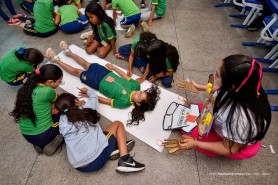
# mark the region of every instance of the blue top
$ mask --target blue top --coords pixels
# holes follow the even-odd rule
[[[95,160],[108,145],[108,141],[101,128],[98,122],[94,127],[88,127],[88,130],[83,126],[79,128],[79,131],[72,123],[68,121],[67,115],[63,115],[60,117],[59,126],[60,132],[63,136],[65,140],[67,151],[68,160],[73,167],[76,168],[83,166],[90,163]],[[98,105],[98,97],[96,93],[92,90],[87,90],[87,94],[89,98],[88,102],[84,105],[80,107],[80,109],[85,108],[93,108],[95,111]],[[82,125],[82,123],[79,124]]]

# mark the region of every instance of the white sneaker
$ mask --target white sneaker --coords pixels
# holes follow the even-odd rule
[[[131,37],[133,33],[135,30],[135,26],[136,25],[132,24],[124,35],[125,35],[126,39],[127,38]]]
[[[82,33],[80,36],[80,39],[85,40],[83,39],[88,39],[90,35],[91,36],[93,33],[93,31],[89,31],[89,32]]]

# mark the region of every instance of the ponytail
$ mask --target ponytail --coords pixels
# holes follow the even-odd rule
[[[69,93],[64,93],[59,96],[55,102],[55,106],[62,114],[67,116],[69,122],[75,126],[78,130],[82,127],[84,126],[88,131],[89,127],[94,127],[96,123],[100,120],[100,116],[98,112],[97,111],[90,108],[84,108],[80,109],[79,107],[75,105],[75,101],[78,99],[75,96]]]
[[[63,73],[61,69],[57,66],[52,64],[47,64],[49,65],[45,65],[31,73],[25,84],[19,89],[16,99],[15,104],[14,110],[9,114],[14,117],[14,121],[18,123],[20,118],[25,118],[30,119],[33,123],[35,126],[36,117],[33,109],[32,100],[32,94],[34,89],[37,85],[39,83],[44,83],[48,80],[52,80],[55,81],[59,79],[63,76]]]

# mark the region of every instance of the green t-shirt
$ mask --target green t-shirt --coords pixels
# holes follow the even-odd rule
[[[77,20],[79,16],[78,13],[78,9],[75,5],[69,4],[71,5],[64,5],[60,7],[59,8],[57,13],[60,15],[61,19],[60,25],[63,25],[68,23],[73,22]]]
[[[52,102],[56,100],[57,95],[54,89],[48,86],[45,86],[41,84],[38,84],[34,89],[32,95],[32,103],[34,112],[36,116],[36,123],[35,127],[34,125],[30,119],[24,118],[20,118],[19,122],[20,128],[21,133],[27,135],[35,135],[40,134],[47,130],[54,124],[52,120]]]
[[[0,62],[0,76],[2,80],[8,83],[11,82],[16,79],[16,76],[22,73],[27,72],[32,72],[34,71],[34,67],[31,64],[24,60],[18,59],[15,54],[15,50],[16,52],[18,49],[18,48],[10,50],[5,56],[4,56]]]
[[[101,25],[97,25],[98,33],[99,37],[106,42],[110,42],[111,39],[112,41],[113,37],[115,41],[117,37],[115,32],[114,34],[113,31],[107,23],[103,21]]]
[[[173,69],[172,65],[169,59],[167,57],[165,62],[166,64],[166,66],[168,71],[172,71]]]
[[[115,9],[119,8],[122,12],[125,18],[126,17],[127,17],[135,15],[140,13],[140,10],[132,0],[112,0],[112,8]]]
[[[140,40],[140,35],[138,35],[134,40],[131,47],[131,51],[135,52],[134,51],[136,46]]]
[[[36,22],[35,25],[35,30],[41,33],[44,33],[52,31],[56,29],[56,24],[55,26],[53,16],[54,8],[53,1],[51,0],[37,0],[35,4],[34,5],[34,17]]]
[[[156,5],[156,7],[155,14],[159,16],[163,16],[165,14],[166,10],[166,0],[152,0],[152,5]]]
[[[24,2],[24,0],[18,0],[19,5],[20,4]]]
[[[132,79],[127,80],[118,76],[112,72],[110,72],[102,79],[99,85],[99,92],[100,92],[104,95],[112,99],[111,107],[121,108],[125,108],[130,106],[131,104],[132,106],[131,96],[132,92],[140,90],[140,84],[136,81]]]

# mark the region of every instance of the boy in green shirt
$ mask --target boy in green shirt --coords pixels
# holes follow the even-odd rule
[[[55,18],[55,24],[60,24],[60,28],[63,32],[68,33],[75,33],[80,31],[84,29],[88,26],[89,22],[86,16],[81,13],[76,6],[72,4],[72,0],[59,0],[58,3],[59,8],[57,12],[57,16]]]
[[[51,0],[37,0],[34,6],[34,12],[35,24],[31,24],[21,23],[19,25],[23,30],[25,34],[35,36],[41,37],[43,38],[48,37],[54,34],[58,31],[58,28],[56,24],[55,26],[54,18],[56,15],[55,11],[54,13],[54,8],[53,1]]]
[[[163,17],[166,11],[166,4],[167,4],[166,0],[152,0],[150,3],[150,7],[145,9],[141,11],[141,20],[144,21],[148,21],[148,25],[151,26],[152,26],[153,22],[154,19],[158,19]]]
[[[125,33],[125,37],[127,38],[131,37],[135,29],[135,24],[136,26],[139,22],[141,17],[141,13],[140,10],[135,4],[132,0],[112,0],[113,18],[113,19],[116,24],[117,15],[116,11],[117,9],[121,10],[124,17],[120,22],[122,28],[126,29],[128,28],[127,32]],[[148,31],[148,28],[146,23],[141,23],[142,26],[144,31]]]

